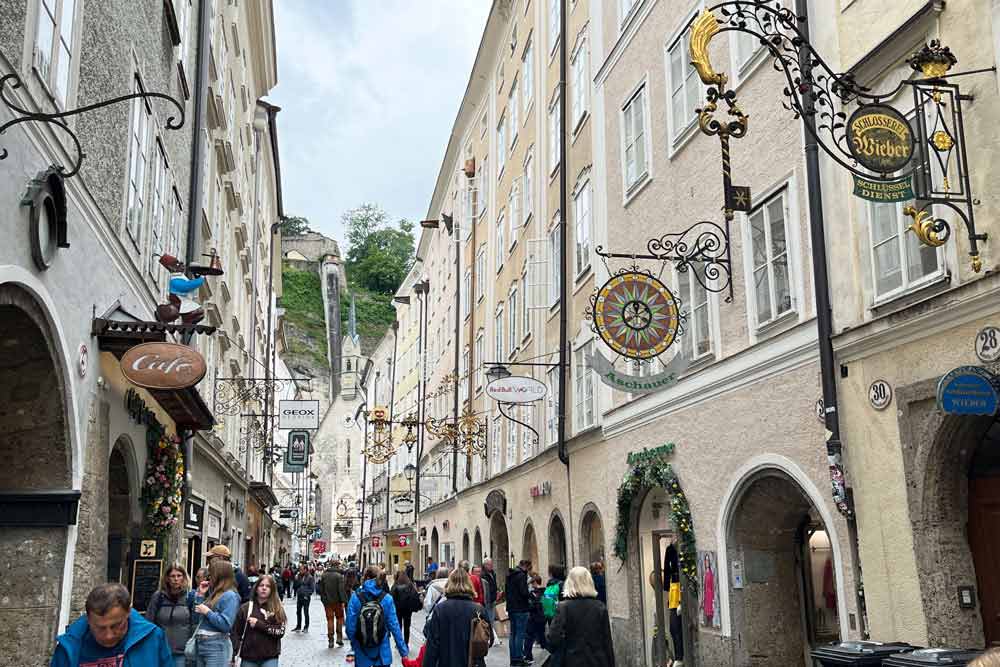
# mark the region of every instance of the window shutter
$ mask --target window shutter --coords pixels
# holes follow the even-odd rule
[[[548,289],[548,270],[549,242],[548,238],[528,239],[527,244],[527,283],[525,297],[528,309],[549,308]]]

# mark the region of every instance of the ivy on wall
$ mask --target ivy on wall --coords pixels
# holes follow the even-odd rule
[[[647,489],[659,487],[665,490],[670,498],[670,513],[672,522],[678,534],[677,547],[680,567],[693,591],[698,592],[697,552],[693,522],[687,500],[677,476],[670,463],[664,460],[676,450],[672,442],[662,446],[633,453],[628,456],[629,469],[618,490],[617,503],[617,521],[614,553],[619,560],[626,562],[628,552],[629,525],[633,503]]]

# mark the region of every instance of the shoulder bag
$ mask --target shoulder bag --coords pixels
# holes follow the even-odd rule
[[[244,621],[244,626],[243,630],[241,634],[240,642],[235,654],[234,657],[238,656],[242,649],[244,642],[245,636],[247,632],[248,627],[250,626],[249,621],[253,613],[253,599],[249,603],[248,612],[246,617]]]

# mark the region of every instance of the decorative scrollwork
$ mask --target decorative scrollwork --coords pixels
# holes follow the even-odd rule
[[[265,405],[270,398],[284,390],[287,382],[292,380],[269,378],[254,378],[227,377],[215,379],[215,397],[213,409],[214,414],[221,415],[236,416],[246,412],[248,406],[256,405]]]
[[[912,231],[923,245],[931,247],[938,247],[946,243],[951,234],[950,225],[943,219],[934,217],[925,207],[919,210],[910,204],[903,208],[903,214],[914,219],[907,229]]]
[[[22,87],[23,83],[18,74],[8,74],[0,78],[0,100],[12,111],[21,115],[0,125],[0,135],[4,134],[9,128],[22,123],[34,121],[52,124],[60,128],[69,135],[75,146],[76,158],[68,171],[61,165],[57,167],[65,178],[71,177],[77,174],[86,155],[82,150],[79,140],[71,128],[61,119],[94,110],[117,103],[139,98],[146,100],[157,99],[169,101],[178,111],[179,117],[174,115],[168,116],[165,128],[169,130],[176,130],[183,127],[185,120],[185,111],[183,105],[171,96],[161,93],[144,91],[118,97],[66,111],[50,113],[36,112],[24,108],[14,101],[11,93]],[[0,151],[0,160],[6,159],[8,155],[7,149],[3,147]]]

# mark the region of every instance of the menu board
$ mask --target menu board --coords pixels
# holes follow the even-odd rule
[[[146,609],[153,595],[159,588],[162,575],[163,559],[135,559],[133,563],[131,583],[132,603],[135,609],[143,613]]]

